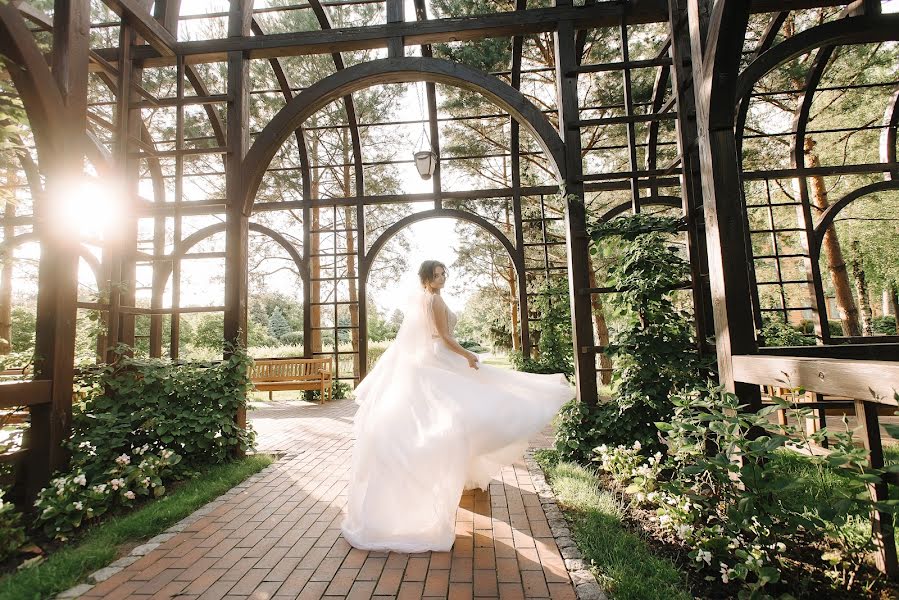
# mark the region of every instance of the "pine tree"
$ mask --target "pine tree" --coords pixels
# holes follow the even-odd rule
[[[268,328],[271,336],[280,341],[282,337],[291,332],[290,326],[283,314],[280,307],[275,307],[269,319]]]

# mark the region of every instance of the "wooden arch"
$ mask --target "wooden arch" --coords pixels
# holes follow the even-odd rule
[[[309,277],[308,268],[308,263],[293,244],[277,231],[257,223],[249,223],[249,230],[268,236],[285,250],[294,262],[298,269],[304,284],[308,282]],[[227,224],[223,222],[207,226],[194,232],[180,241],[172,253],[172,257],[182,257],[196,244],[216,234],[226,232]],[[171,275],[172,269],[171,261],[161,269],[159,283],[163,286]]]
[[[248,216],[252,211],[255,193],[272,158],[286,138],[313,113],[329,103],[353,92],[377,84],[431,81],[463,88],[483,95],[508,112],[533,134],[551,160],[560,183],[565,178],[565,147],[557,132],[544,115],[517,90],[496,78],[475,69],[440,59],[416,57],[382,59],[356,65],[340,71],[314,84],[293,98],[266,126],[256,138],[243,161],[241,170],[242,176],[238,201],[243,201],[243,213]]]
[[[856,200],[867,195],[879,192],[893,190],[899,190],[899,180],[892,179],[867,185],[850,192],[828,207],[814,230],[814,238],[815,242],[812,250],[814,262],[818,260],[823,239],[826,232],[833,222],[838,213],[851,203]]]
[[[498,240],[508,252],[517,272],[523,271],[523,255],[497,227],[479,215],[469,212],[456,209],[441,208],[418,212],[409,215],[392,224],[376,239],[367,253],[363,265],[363,279],[367,280],[368,272],[378,254],[385,244],[400,231],[406,227],[420,221],[441,218],[451,218],[466,221],[478,226],[485,230]]]

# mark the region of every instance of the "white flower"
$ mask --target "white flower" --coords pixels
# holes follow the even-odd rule
[[[641,443],[639,441],[635,441],[632,446],[634,450],[639,451],[642,447]]]
[[[83,509],[83,506],[82,502],[78,501],[77,501],[73,503],[73,507],[77,510],[79,511]]]
[[[658,493],[656,492],[649,492],[646,497],[647,501],[651,502],[655,502],[656,501],[658,497]]]
[[[666,514],[664,514],[659,517],[659,521],[661,525],[666,525],[672,521],[671,517]]]
[[[171,457],[174,453],[173,451],[168,449],[165,449],[161,452],[160,456],[164,459]]]
[[[74,478],[73,482],[78,484],[82,486],[86,486],[87,482],[86,478],[84,474],[80,474]]]
[[[721,562],[720,569],[722,582],[725,584],[729,583],[729,567],[725,564]]]
[[[643,503],[646,499],[646,495],[642,492],[638,492],[636,495],[636,499],[638,503]]]
[[[129,499],[133,500],[135,498],[135,494],[134,492],[129,490],[125,492],[124,496]]]
[[[152,480],[148,477],[145,477],[143,481],[143,485],[146,487],[148,487],[150,485],[151,481]]]
[[[681,539],[685,539],[692,533],[693,529],[691,525],[687,524],[682,524],[676,527],[676,533]]]
[[[704,562],[710,565],[711,563],[712,555],[710,551],[702,550],[698,550],[696,558],[697,562]]]
[[[93,491],[99,493],[103,493],[106,491],[107,485],[108,484],[99,484],[92,487]]]
[[[124,481],[120,479],[117,478],[110,481],[109,484],[111,486],[113,490],[117,490],[121,487],[123,487]]]
[[[120,465],[122,466],[130,464],[131,460],[130,458],[127,454],[123,454],[117,458],[115,462]]]

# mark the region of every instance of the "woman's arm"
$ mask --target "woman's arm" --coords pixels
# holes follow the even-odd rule
[[[468,362],[470,367],[477,369],[477,356],[464,348],[457,342],[449,330],[447,319],[447,309],[444,301],[439,295],[433,294],[430,299],[431,307],[431,312],[438,334],[447,346],[454,352],[464,357]]]

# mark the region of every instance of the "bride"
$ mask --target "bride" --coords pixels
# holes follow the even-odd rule
[[[527,447],[528,438],[543,428],[574,392],[563,376],[522,373],[479,364],[478,356],[462,347],[451,334],[457,320],[440,295],[448,274],[442,262],[427,260],[418,269],[423,289],[412,297],[396,339],[356,389],[355,443],[348,492],[347,513],[341,529],[346,540],[355,548],[409,553],[450,550],[455,538],[455,515],[463,489],[486,488],[491,478],[505,465],[516,461]]]

